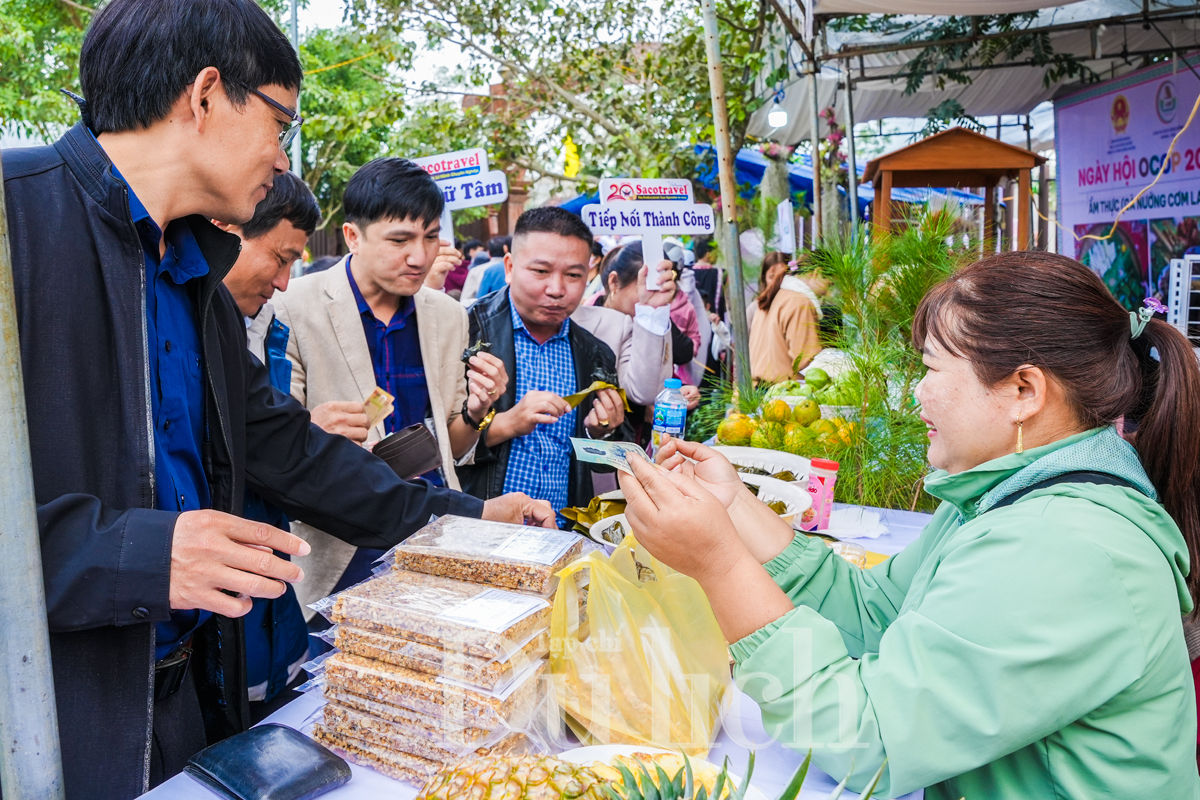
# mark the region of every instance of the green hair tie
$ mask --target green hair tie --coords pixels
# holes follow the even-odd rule
[[[1167,308],[1159,301],[1151,296],[1144,299],[1144,307],[1135,312],[1129,312],[1131,335],[1131,340],[1136,340],[1143,332],[1155,313],[1167,313]]]

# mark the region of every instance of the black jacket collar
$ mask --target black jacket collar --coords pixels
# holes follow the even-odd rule
[[[78,122],[55,143],[55,147],[84,190],[115,219],[131,221],[125,190],[125,184],[113,174],[111,160],[88,129]],[[186,219],[209,266],[210,271],[204,280],[204,294],[209,297],[235,263],[241,247],[241,239],[236,235],[223,231],[201,215],[192,215]]]

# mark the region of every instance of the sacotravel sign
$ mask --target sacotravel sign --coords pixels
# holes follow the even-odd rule
[[[1181,134],[1173,152],[1167,153],[1174,138],[1182,132],[1200,92],[1200,86],[1186,65],[1174,61],[1139,70],[1116,80],[1090,86],[1055,101],[1060,252],[1078,258],[1100,276],[1119,301],[1128,307],[1140,307],[1143,296],[1165,298],[1171,259],[1181,257],[1188,248],[1200,246],[1200,118]],[[1162,178],[1135,201],[1138,193],[1150,186],[1162,170]],[[1119,212],[1132,201],[1131,206],[1113,228]],[[1200,54],[1188,58],[1189,62],[1200,67]]]
[[[479,147],[466,150],[413,159],[414,163],[426,170],[435,181],[442,181],[480,175],[488,171],[488,159],[485,151]]]
[[[715,232],[715,220],[712,207],[699,204],[682,204],[671,201],[660,201],[631,204],[608,205],[592,204],[584,206],[581,210],[582,217],[594,234],[607,234],[622,235],[654,233],[659,234],[700,234]]]
[[[588,204],[580,210],[581,217],[594,234],[625,235],[642,235],[643,262],[652,267],[647,272],[646,287],[653,291],[659,288],[658,273],[653,267],[663,260],[663,236],[669,234],[702,234],[715,232],[715,219],[712,206],[665,200],[663,201],[627,202],[620,201],[609,204]]]
[[[601,204],[619,202],[671,201],[692,203],[694,199],[691,180],[675,179],[611,178],[605,178],[601,180],[598,193]]]
[[[506,202],[508,196],[507,175],[502,171],[489,169],[487,154],[481,147],[465,150],[412,159],[414,163],[426,170],[442,191],[445,201],[442,219],[443,239],[453,239],[453,228],[450,211]]]
[[[508,196],[507,176],[504,172],[495,170],[461,178],[437,181],[442,189],[448,211],[504,202]]]

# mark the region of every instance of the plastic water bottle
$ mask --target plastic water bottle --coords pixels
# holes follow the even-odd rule
[[[657,396],[655,402],[652,429],[652,453],[656,455],[663,442],[666,435],[676,438],[682,438],[686,427],[687,401],[681,392],[682,382],[676,378],[665,380],[664,388]]]

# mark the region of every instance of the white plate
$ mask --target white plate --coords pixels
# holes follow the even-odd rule
[[[583,765],[599,762],[612,765],[612,760],[617,756],[631,757],[639,753],[653,753],[678,754],[678,752],[657,747],[615,744],[583,747],[563,752],[556,757],[567,762]],[[746,800],[767,800],[766,796],[757,788],[749,786],[744,796]],[[719,772],[722,767],[703,760],[692,758],[693,765],[704,764]],[[741,777],[731,772],[730,777],[737,785],[741,785]]]
[[[716,445],[711,448],[720,453],[736,466],[749,466],[767,470],[771,472],[792,471],[796,477],[794,483],[803,489],[807,488],[810,459],[781,451],[745,446]]]
[[[757,497],[765,502],[784,501],[788,512],[779,516],[797,530],[803,514],[812,507],[812,497],[807,490],[799,487],[794,483],[782,481],[774,478],[744,473],[738,473],[744,484],[758,487]]]
[[[624,535],[628,535],[630,531],[630,527],[624,513],[613,515],[613,516],[602,518],[591,525],[589,529],[589,536],[595,541],[607,547],[615,547],[619,542],[610,541],[604,534],[613,526],[619,523],[623,527]]]

